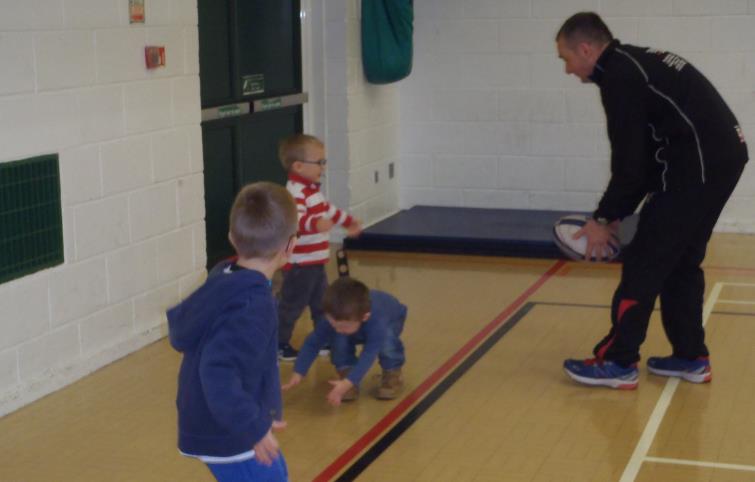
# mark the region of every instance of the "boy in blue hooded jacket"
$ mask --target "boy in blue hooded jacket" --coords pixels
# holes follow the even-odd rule
[[[178,382],[177,406],[178,414],[178,448],[183,455],[197,458],[205,463],[218,481],[284,481],[288,480],[286,464],[271,430],[283,428],[279,374],[277,363],[277,311],[270,285],[273,273],[287,261],[296,242],[297,214],[294,200],[283,186],[262,182],[245,186],[237,196],[230,213],[229,239],[238,254],[238,260],[209,277],[205,283],[184,301],[168,311],[169,333],[172,346],[183,355]]]

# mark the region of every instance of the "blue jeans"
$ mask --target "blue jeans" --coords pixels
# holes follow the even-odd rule
[[[269,467],[258,462],[255,458],[250,459],[240,462],[224,464],[206,464],[218,482],[288,482],[288,473],[286,463],[282,453],[277,457]]]
[[[404,346],[399,336],[403,330],[405,317],[398,319],[392,320],[388,327],[385,341],[378,355],[379,364],[383,370],[391,370],[399,368],[403,366],[405,362]],[[360,344],[364,344],[366,340],[359,334],[348,336],[335,336],[331,348],[331,360],[336,369],[341,370],[351,368],[357,363],[356,350],[356,346]]]

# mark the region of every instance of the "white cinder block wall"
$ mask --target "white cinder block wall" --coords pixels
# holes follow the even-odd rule
[[[555,51],[554,35],[564,20],[574,12],[590,10],[600,13],[617,38],[625,42],[671,50],[688,58],[719,88],[744,128],[752,156],[755,150],[755,1],[748,0],[454,0],[415,0],[415,53],[413,74],[400,85],[400,199],[403,209],[418,204],[502,208],[579,210],[592,210],[607,182],[609,150],[597,86],[580,84],[576,78],[566,75]],[[755,232],[755,168],[750,166],[719,222],[719,230]]]
[[[361,51],[360,0],[328,0],[323,2],[325,8],[324,23],[326,98],[325,104],[327,127],[326,141],[329,161],[327,185],[329,198],[337,206],[348,209],[365,224],[370,224],[398,210],[399,108],[399,84],[377,85],[369,84],[363,76]],[[394,164],[394,177],[389,176],[389,164]]]
[[[145,24],[129,25],[127,0],[0,0],[0,141],[0,163],[42,154],[59,153],[63,203],[65,264],[0,285],[0,415],[64,385],[117,358],[165,335],[163,310],[195,287],[204,276],[205,250],[197,22],[196,0],[147,0]],[[167,67],[147,72],[144,63],[144,45],[164,45],[166,50]]]

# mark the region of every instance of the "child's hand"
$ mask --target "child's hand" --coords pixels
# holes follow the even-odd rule
[[[275,431],[280,431],[284,430],[287,426],[287,422],[282,420],[274,420],[272,424],[272,430]]]
[[[285,391],[299,384],[303,380],[303,376],[295,372],[293,372],[288,382],[281,387],[283,391]]]
[[[329,382],[333,387],[327,396],[327,400],[330,404],[334,406],[338,406],[341,404],[341,400],[343,396],[353,385],[348,379],[344,379],[340,380],[330,380]]]
[[[316,230],[321,233],[330,231],[334,225],[333,221],[331,219],[323,217],[319,217],[316,222]]]
[[[279,456],[279,445],[271,430],[269,430],[263,438],[258,443],[254,445],[255,458],[261,463],[267,466],[271,466],[273,461]]]
[[[359,220],[353,218],[352,222],[346,230],[348,238],[349,237],[356,237],[360,235],[362,231],[362,226]]]

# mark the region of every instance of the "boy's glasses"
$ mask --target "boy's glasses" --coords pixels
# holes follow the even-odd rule
[[[303,160],[298,161],[304,163],[309,164],[314,164],[318,165],[322,167],[325,167],[327,163],[327,159],[321,159],[315,161]]]

